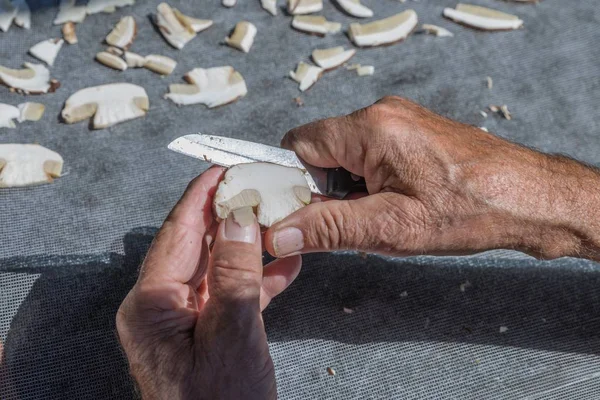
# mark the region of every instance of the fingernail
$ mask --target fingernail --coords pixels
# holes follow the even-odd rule
[[[298,229],[293,227],[289,227],[277,232],[274,234],[273,245],[276,256],[281,257],[288,256],[299,251],[303,249],[304,245],[304,240],[302,232]]]
[[[224,233],[225,237],[229,240],[234,241],[243,242],[252,244],[255,243],[257,235],[257,225],[255,222],[249,225],[241,227],[234,219],[231,214],[226,220],[225,224]]]

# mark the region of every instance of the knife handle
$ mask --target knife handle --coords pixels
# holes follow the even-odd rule
[[[351,192],[367,192],[366,183],[364,178],[355,176],[348,171],[340,167],[341,168],[333,168],[327,169],[327,196],[342,199]]]

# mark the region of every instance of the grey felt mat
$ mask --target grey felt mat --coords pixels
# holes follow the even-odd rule
[[[63,85],[54,95],[22,97],[0,86],[0,103],[17,104],[26,100],[43,102],[48,108],[41,122],[19,124],[15,130],[0,129],[0,143],[39,143],[64,155],[66,175],[50,185],[0,191],[0,339],[5,348],[0,371],[0,399],[128,399],[135,396],[114,331],[114,312],[135,280],[137,268],[154,233],[187,184],[208,165],[168,151],[165,146],[176,136],[199,131],[277,144],[286,130],[315,119],[347,113],[368,105],[387,94],[403,95],[454,119],[486,128],[499,135],[548,152],[564,153],[599,166],[600,136],[597,106],[600,102],[600,11],[595,0],[546,0],[532,6],[494,0],[477,0],[473,3],[517,14],[526,22],[523,30],[488,34],[459,26],[440,17],[444,7],[456,5],[454,1],[363,0],[380,18],[413,7],[422,22],[440,24],[455,33],[454,39],[415,34],[402,45],[358,51],[352,62],[375,65],[375,76],[359,77],[343,68],[326,74],[310,91],[301,95],[286,73],[318,47],[351,46],[343,33],[318,38],[292,31],[283,12],[274,18],[261,9],[258,0],[243,0],[233,9],[222,8],[218,1],[170,1],[186,14],[214,20],[216,24],[179,51],[169,48],[147,19],[160,1],[151,0],[107,14],[90,15],[78,28],[79,45],[64,46],[51,72]],[[281,398],[397,399],[591,399],[600,397],[600,305],[598,264],[572,259],[541,262],[507,252],[495,252],[476,257],[389,259],[342,254],[309,256],[297,282],[266,311],[265,317]],[[104,130],[90,131],[86,122],[66,126],[57,120],[66,98],[80,88],[111,82],[130,82],[144,86],[151,100],[148,116]],[[201,106],[178,107],[162,98],[169,83],[177,83],[191,68],[233,65],[245,78],[250,93],[237,103],[209,111]],[[144,69],[116,72],[92,61],[108,31],[124,15],[135,15],[139,29],[132,51],[167,55],[179,61],[174,74],[164,78]],[[13,68],[32,59],[26,49],[44,39],[60,36],[60,28],[51,25],[56,9],[36,7],[29,32],[16,27],[0,35],[0,64]],[[259,33],[248,55],[219,44],[237,22],[243,19],[256,23]],[[512,122],[493,116],[483,119],[478,112],[490,104],[507,104],[513,113]],[[353,21],[326,0],[322,15],[345,26]],[[485,86],[486,75],[494,79],[492,91]],[[298,108],[293,99],[300,95],[306,106]],[[462,292],[459,285],[468,281],[473,285]],[[328,365],[338,372],[327,376]]]

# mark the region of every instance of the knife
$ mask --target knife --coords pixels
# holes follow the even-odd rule
[[[175,139],[168,145],[169,149],[207,162],[225,167],[230,167],[237,164],[260,162],[268,162],[283,166],[299,168],[303,172],[311,192],[333,198],[341,199],[352,192],[367,192],[364,178],[355,176],[343,168],[319,168],[306,163],[297,156],[293,151],[248,141],[213,135],[197,134],[190,134]]]

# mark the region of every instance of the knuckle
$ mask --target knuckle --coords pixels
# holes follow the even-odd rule
[[[314,225],[310,231],[312,236],[309,240],[313,243],[315,247],[325,250],[330,250],[351,248],[356,246],[355,234],[356,232],[356,222],[352,220],[354,214],[351,209],[350,202],[340,201],[334,206],[326,206],[321,208],[315,218],[312,219]]]

